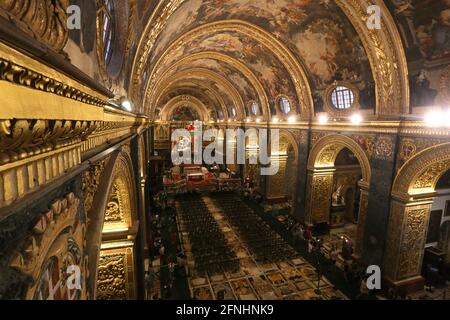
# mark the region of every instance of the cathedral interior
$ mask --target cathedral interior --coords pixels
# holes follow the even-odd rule
[[[382,299],[450,300],[450,0],[1,0],[0,13],[0,300],[329,300]],[[210,152],[213,161],[194,157]],[[243,138],[228,133],[246,133]]]

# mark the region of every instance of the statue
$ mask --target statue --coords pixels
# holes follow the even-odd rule
[[[341,206],[345,205],[345,200],[342,194],[342,191],[343,185],[340,185],[337,189],[332,195],[332,205],[335,206]]]

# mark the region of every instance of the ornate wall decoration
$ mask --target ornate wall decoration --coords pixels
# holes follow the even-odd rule
[[[337,155],[342,148],[337,145],[330,145],[320,152],[320,153],[316,161],[316,165],[319,166],[334,166],[334,162],[337,156]]]
[[[94,164],[91,168],[83,173],[82,188],[84,196],[84,202],[85,212],[88,213],[92,207],[95,194],[98,188],[100,183],[100,179],[105,166],[107,160],[103,160],[98,163]]]
[[[86,276],[85,266],[87,262],[84,251],[84,243],[85,227],[79,211],[80,201],[72,192],[66,196],[52,203],[49,210],[41,215],[33,228],[31,233],[25,241],[21,250],[14,255],[9,265],[30,277],[31,283],[26,294],[26,299],[86,299],[86,288],[85,284]],[[82,290],[69,289],[66,285],[67,270],[68,265],[75,265],[79,267],[82,275]]]
[[[362,255],[363,248],[364,234],[365,224],[368,205],[368,194],[365,190],[361,192],[360,201],[360,205],[358,218],[358,222],[356,238],[355,249],[355,255],[360,256]]]
[[[372,30],[367,27],[367,18],[368,20],[367,8],[375,3],[365,0],[335,0],[339,7],[343,10],[355,28],[362,41],[369,58],[376,85],[377,103],[376,109],[378,115],[398,115],[408,113],[409,109],[409,85],[407,64],[401,38],[392,16],[383,1],[377,0],[374,2],[382,9],[382,26],[380,30],[374,29]]]
[[[15,23],[18,28],[33,36],[38,40],[46,44],[56,51],[61,51],[64,47],[68,39],[67,17],[66,10],[69,4],[69,0],[59,0],[50,2],[43,0],[4,0],[0,2],[0,14],[5,15]]]
[[[416,179],[412,187],[414,189],[426,189],[433,188],[437,182],[438,178],[450,167],[450,159],[448,160],[433,164],[427,168],[422,172],[420,174]]]
[[[440,176],[450,169],[450,143],[443,143],[423,150],[410,159],[400,168],[394,181],[393,190],[392,194],[397,197],[408,198],[408,194],[416,194],[432,192]]]
[[[449,140],[436,139],[421,137],[402,137],[400,143],[399,152],[397,164],[397,170],[402,166],[410,159],[415,155],[420,152],[426,149],[435,145],[446,143]]]
[[[313,131],[311,135],[311,143],[313,147],[320,139],[321,139],[332,133],[326,132],[319,132]]]
[[[375,137],[371,136],[357,135],[353,135],[351,136],[365,152],[370,160],[376,148],[375,139]]]
[[[318,168],[326,166],[334,166],[334,163],[340,151],[345,148],[349,149],[356,157],[361,167],[363,179],[367,184],[370,180],[371,172],[369,159],[365,152],[355,140],[351,137],[340,134],[329,134],[319,139],[313,146],[312,145],[308,161],[308,169],[313,170],[314,168]]]
[[[375,151],[377,158],[382,159],[388,159],[392,158],[394,151],[394,144],[391,137],[379,137],[376,142]]]
[[[133,253],[132,248],[120,248],[122,249],[102,250],[99,260],[96,295],[96,299],[101,300],[119,300],[134,299],[134,276],[132,271],[134,267],[133,264]]]
[[[328,175],[312,176],[312,178],[310,190],[311,194],[309,198],[310,200],[310,212],[309,221],[313,223],[322,223],[324,222],[329,223],[330,217],[331,194],[332,190],[333,176],[332,174]]]
[[[112,188],[110,196],[105,215],[105,223],[112,223],[123,222],[125,221],[123,209],[123,200],[121,199],[122,195],[119,192],[118,187],[115,183]]]
[[[402,279],[419,275],[421,272],[422,260],[426,239],[426,233],[428,226],[429,213],[431,208],[429,207],[420,207],[407,209],[405,214],[406,218],[403,233],[403,241],[402,239],[399,260],[398,278]]]
[[[93,121],[35,120],[0,120],[0,165],[2,165],[46,152],[76,144],[83,140],[96,129],[98,124]]]
[[[397,268],[398,264],[400,246],[402,239],[403,226],[404,218],[404,206],[397,202],[393,202],[391,206],[391,211],[388,226],[386,245],[385,249],[384,266],[384,272],[387,278],[393,281],[397,279],[398,272]]]
[[[107,102],[99,98],[78,89],[73,86],[69,85],[23,66],[17,64],[4,58],[0,58],[0,80],[6,81],[12,83],[22,86],[37,90],[42,91],[78,101],[95,106],[102,106],[107,105]]]

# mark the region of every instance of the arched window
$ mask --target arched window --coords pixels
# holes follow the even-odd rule
[[[288,114],[291,110],[291,105],[290,101],[287,97],[283,96],[281,96],[278,101],[280,110],[283,114]]]
[[[343,109],[347,109],[351,108],[354,102],[354,95],[351,89],[348,88],[343,86],[337,86],[331,93],[331,101],[334,107],[341,110]]]
[[[251,104],[250,110],[252,115],[257,115],[259,110],[259,106],[257,102],[253,101]]]
[[[106,65],[108,65],[110,61],[112,56],[113,46],[114,30],[115,26],[114,15],[114,5],[113,0],[103,0],[103,4],[100,8],[101,12],[102,26],[103,56]]]

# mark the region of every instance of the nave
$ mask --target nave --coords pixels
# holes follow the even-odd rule
[[[168,279],[169,286],[162,281],[162,297],[169,298],[180,294],[177,290],[184,287],[181,283],[185,274],[189,289],[190,298],[197,300],[275,300],[279,299],[290,300],[340,300],[348,298],[330,282],[325,275],[320,274],[320,285],[316,268],[310,263],[280,235],[238,196],[230,193],[220,194],[212,194],[206,195],[195,194],[177,196],[175,203],[181,251],[185,257],[184,272],[176,272],[182,278]],[[310,261],[314,263],[316,256],[310,255]]]

